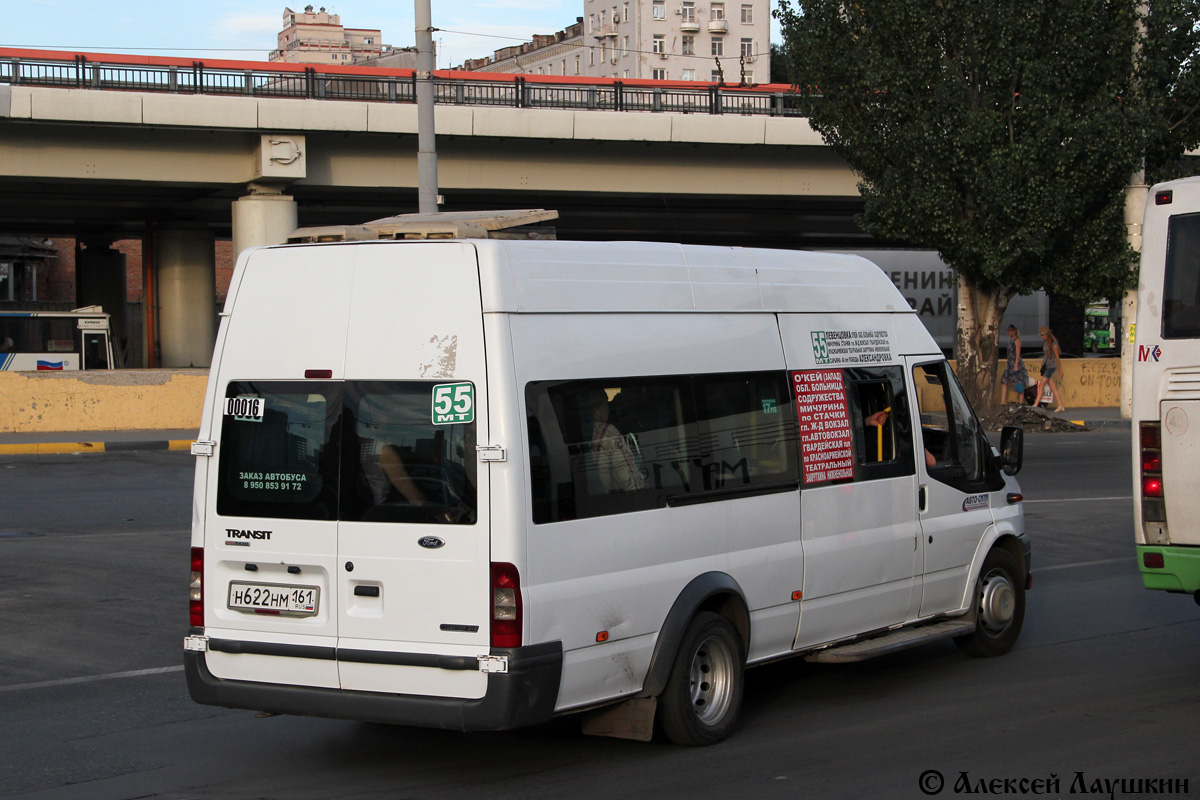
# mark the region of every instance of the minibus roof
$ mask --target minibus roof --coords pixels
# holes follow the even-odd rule
[[[386,239],[322,244],[281,245],[277,247],[389,247],[470,246],[477,251],[484,311],[513,313],[728,312],[862,313],[867,312],[915,314],[891,280],[873,263],[859,256],[816,252],[638,242],[515,241],[483,239],[410,241]]]

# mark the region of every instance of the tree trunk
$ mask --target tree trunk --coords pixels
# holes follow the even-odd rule
[[[977,286],[968,278],[960,274],[958,292],[958,313],[956,343],[956,374],[970,402],[980,415],[998,405],[998,397],[995,389],[997,366],[997,345],[1001,322],[1013,294],[1006,289],[987,291]]]

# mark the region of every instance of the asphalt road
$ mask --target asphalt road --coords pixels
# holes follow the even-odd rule
[[[750,670],[741,724],[731,739],[714,748],[698,749],[585,737],[572,717],[529,730],[498,734],[464,734],[295,717],[268,717],[192,704],[179,666],[184,633],[193,458],[178,452],[0,458],[0,798],[399,798],[720,797],[921,798],[939,771],[947,798],[966,772],[976,792],[979,780],[1028,780],[1059,780],[1056,795],[1069,796],[1080,772],[1090,794],[1097,780],[1187,778],[1189,791],[1200,796],[1200,609],[1188,598],[1142,590],[1133,558],[1128,431],[1103,430],[1091,433],[1030,435],[1021,479],[1034,547],[1034,582],[1022,637],[1013,653],[999,659],[971,660],[946,642],[858,665],[817,665],[794,660]]]

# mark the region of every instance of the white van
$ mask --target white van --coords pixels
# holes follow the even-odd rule
[[[744,668],[798,654],[818,661],[852,661],[948,637],[978,656],[1009,651],[1022,626],[1031,555],[1014,474],[1020,466],[1021,432],[1006,429],[999,453],[991,447],[938,347],[890,280],[861,257],[673,244],[459,239],[290,245],[247,250],[238,261],[220,326],[196,453],[190,632],[184,643],[189,690],[197,702],[236,708],[466,730],[509,729],[584,710],[586,731],[648,740],[655,720],[679,744],[710,744],[728,735],[740,708]]]

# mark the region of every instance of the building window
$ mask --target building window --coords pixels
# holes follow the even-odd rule
[[[370,45],[374,44],[373,43],[373,38],[366,38],[365,40],[365,44]]]
[[[561,74],[565,76],[567,73],[567,60],[563,59],[561,62]]]
[[[654,0],[652,8],[652,17],[656,20],[666,20],[665,0]]]
[[[662,54],[665,50],[665,35],[657,34],[653,36],[652,52],[656,54]]]
[[[695,69],[683,69],[681,73],[681,79],[685,81],[696,81],[695,73]]]
[[[711,47],[711,56],[723,56],[723,39],[717,37],[712,40]]]
[[[623,8],[623,21],[628,22],[629,20],[629,2],[625,2]]]
[[[580,74],[581,66],[581,59],[579,55],[575,55],[575,73],[576,75]]]
[[[695,43],[695,36],[687,35],[683,35],[681,38],[681,51],[683,55],[694,55],[695,51],[694,45]]]
[[[744,24],[753,24],[753,6],[748,4],[741,4],[741,22]]]
[[[724,3],[712,3],[710,11],[711,12],[710,20],[725,20],[725,10]]]
[[[624,70],[623,73],[623,78],[628,80],[629,76],[629,70]]]
[[[589,66],[594,66],[595,60],[595,53],[594,48],[589,48]]]
[[[588,19],[588,33],[592,32],[594,28],[594,15],[589,14]]]
[[[743,79],[746,84],[753,84],[753,71],[745,71],[743,74]]]
[[[630,47],[630,37],[628,36],[623,37],[622,56],[624,56],[628,54]]]
[[[667,80],[667,69],[652,69],[652,76],[654,80]]]
[[[718,83],[722,81],[721,74],[722,73],[718,70],[713,69],[711,73],[711,82]]]
[[[682,5],[682,21],[691,23],[695,21],[695,6],[694,2],[684,2]]]
[[[740,42],[740,56],[746,58],[751,58],[754,56],[753,43],[753,39],[743,38]]]

